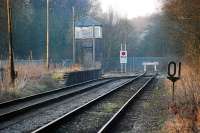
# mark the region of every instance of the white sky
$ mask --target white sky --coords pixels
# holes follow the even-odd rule
[[[141,16],[150,15],[154,13],[159,12],[160,6],[161,6],[160,2],[157,2],[160,0],[99,0],[102,6],[103,11],[105,12],[109,10],[109,8],[111,8],[119,14],[123,16],[128,16],[126,17],[131,18]]]

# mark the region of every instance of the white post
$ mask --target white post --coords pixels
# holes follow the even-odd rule
[[[125,74],[127,71],[127,64],[125,62]]]
[[[157,65],[155,63],[154,68],[154,70],[157,71]]]
[[[144,72],[146,72],[146,64],[144,64]]]
[[[123,73],[123,64],[121,62],[121,73]]]

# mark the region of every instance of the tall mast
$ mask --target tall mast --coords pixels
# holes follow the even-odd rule
[[[96,50],[95,44],[96,46],[95,42],[96,44],[95,39],[95,26],[93,25],[92,29],[93,27],[93,33],[92,31],[93,35],[93,65],[95,68],[95,62],[96,58],[95,60],[96,51],[95,48]]]
[[[45,1],[47,2],[46,5],[47,3],[46,17],[47,17],[46,24],[46,66],[48,70],[49,68],[49,0]]]
[[[73,26],[72,24],[73,28],[73,64],[77,63],[76,62],[76,52],[75,39],[75,9],[76,8],[72,7],[73,17]]]

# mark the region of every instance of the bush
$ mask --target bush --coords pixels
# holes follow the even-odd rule
[[[182,76],[181,80],[177,82],[175,90],[175,104],[170,104],[169,109],[170,113],[172,114],[172,118],[169,118],[169,119],[166,123],[164,128],[165,132],[174,133],[180,132],[183,133],[189,133],[198,132],[200,128],[200,105],[199,107],[200,99],[200,77],[197,65],[193,66],[193,67],[185,65],[183,68]],[[168,89],[169,88],[171,87],[169,83],[169,82],[166,84]]]

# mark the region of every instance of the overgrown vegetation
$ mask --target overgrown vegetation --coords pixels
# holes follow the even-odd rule
[[[16,77],[14,89],[10,84],[9,70],[6,64],[4,67],[4,71],[3,78],[0,82],[0,101],[3,101],[20,97],[25,96],[32,95],[36,93],[39,93],[53,89],[55,89],[62,85],[58,84],[58,81],[63,79],[63,75],[68,72],[79,71],[81,70],[80,65],[73,65],[69,67],[66,68],[62,66],[50,66],[50,70],[47,70],[43,64],[40,65],[36,64],[32,64],[31,62],[28,64],[20,65],[16,65],[17,79]]]
[[[177,82],[176,87],[175,96],[175,100],[176,104],[171,104],[169,107],[169,111],[171,114],[168,120],[165,125],[163,130],[168,133],[176,133],[180,132],[187,133],[195,133],[199,132],[200,124],[200,108],[199,104],[200,98],[200,89],[199,91],[200,86],[199,82],[199,78],[193,70],[187,66],[184,66],[184,69],[182,73],[182,78],[181,80]],[[170,85],[168,81],[166,85],[168,89],[169,91],[171,88],[171,83]]]
[[[174,41],[179,40],[180,44],[179,43],[178,47],[182,47],[183,51],[183,57],[182,59],[184,63],[181,81],[178,82],[176,89],[176,104],[170,107],[170,111],[173,117],[170,118],[166,123],[164,132],[175,133],[196,133],[200,131],[200,94],[199,90],[200,86],[200,67],[199,69],[200,63],[200,0],[168,0],[165,5],[164,10],[166,15],[169,22],[175,24],[177,28],[174,30],[171,29],[169,30]],[[170,87],[168,84],[168,88]]]
[[[42,76],[48,73],[44,67],[43,65],[35,65],[31,64],[21,65],[16,65],[16,67],[17,77],[15,81],[15,85],[14,87],[10,86],[9,68],[8,65],[7,63],[4,67],[3,75],[1,75],[2,80],[0,82],[0,89],[1,99],[6,99],[3,97],[11,97],[8,99],[12,98],[19,97],[23,92],[20,91],[27,85],[28,81],[33,80],[40,80]]]

